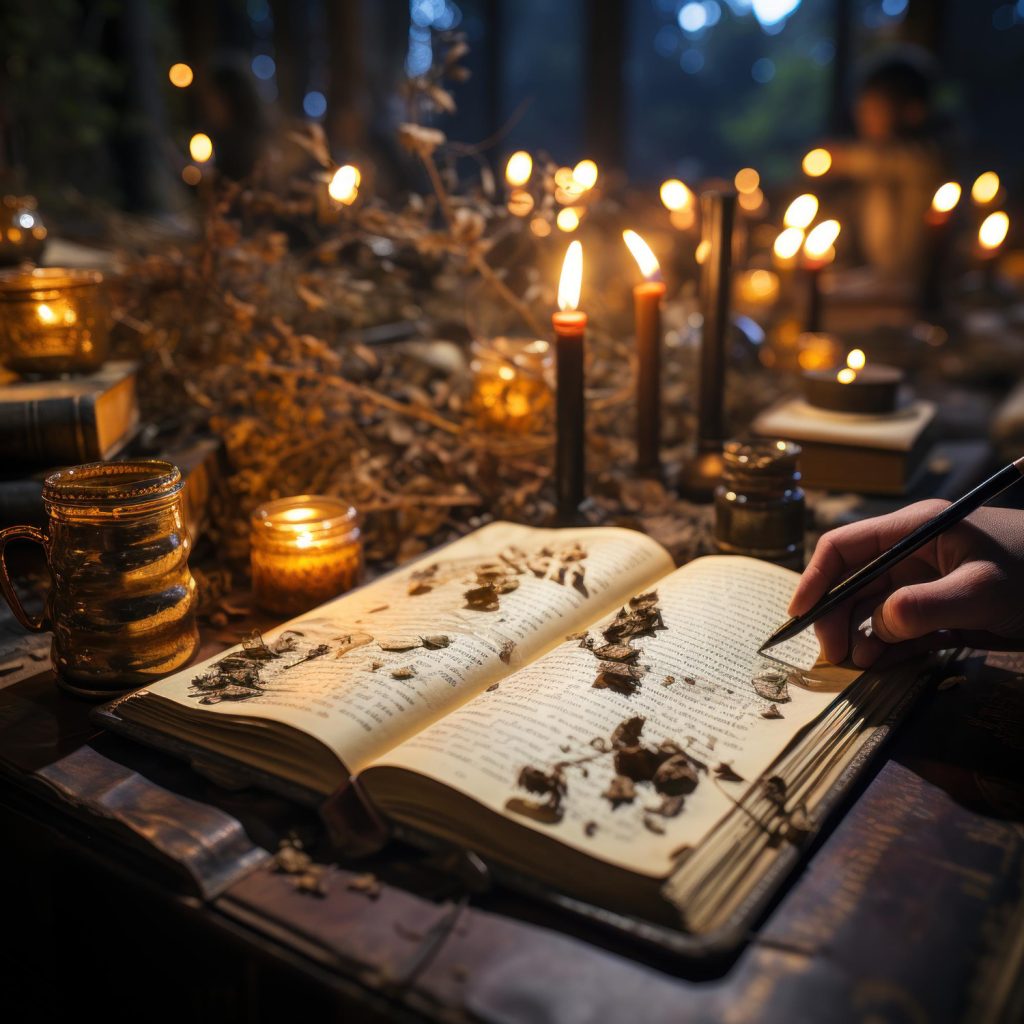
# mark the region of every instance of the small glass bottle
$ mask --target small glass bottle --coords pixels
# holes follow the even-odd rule
[[[798,570],[802,569],[804,558],[805,502],[798,469],[799,445],[781,440],[730,440],[724,446],[722,479],[715,492],[715,541],[719,553],[751,556]]]
[[[253,594],[257,604],[269,613],[289,616],[297,615],[349,590],[359,582],[362,569],[362,541],[357,512],[344,501],[333,496],[302,495],[266,503],[253,513],[251,523],[251,561]]]

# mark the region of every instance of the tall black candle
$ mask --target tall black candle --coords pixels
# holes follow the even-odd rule
[[[558,294],[559,310],[552,318],[556,339],[556,479],[557,513],[560,524],[570,524],[577,518],[585,492],[584,336],[587,318],[585,313],[578,310],[582,273],[582,249],[580,241],[573,241],[568,248],[563,265]]]
[[[731,288],[732,237],[736,205],[736,194],[710,191],[701,194],[702,238],[701,247],[704,253],[700,282],[700,298],[703,320],[699,378],[697,445],[698,453],[714,450],[718,452],[725,437],[724,422],[724,398],[725,368],[728,348]]]

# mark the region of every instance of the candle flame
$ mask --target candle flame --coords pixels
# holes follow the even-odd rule
[[[572,171],[572,176],[574,180],[584,191],[593,188],[597,181],[599,172],[597,164],[593,160],[585,159],[577,163]]]
[[[198,163],[204,163],[210,160],[213,154],[213,142],[207,134],[201,132],[193,135],[190,140],[189,145],[189,152],[192,160]]]
[[[979,175],[972,185],[971,194],[972,200],[979,205],[983,205],[993,201],[1000,190],[1000,180],[998,174],[993,171],[986,171]]]
[[[650,247],[640,235],[634,231],[626,229],[622,234],[623,239],[637,263],[644,278],[650,280],[659,274],[660,268],[659,262]]]
[[[194,74],[192,69],[188,64],[179,62],[172,65],[168,72],[168,76],[171,83],[175,87],[184,89],[191,85],[194,78]]]
[[[783,222],[786,228],[797,228],[806,230],[814,220],[818,212],[819,202],[816,196],[810,193],[805,193],[795,198],[788,207],[784,215]]]
[[[866,355],[862,350],[855,348],[848,353],[846,361],[847,368],[856,371],[864,368],[866,364]]]
[[[507,382],[514,380],[516,375],[514,370],[511,366],[503,365],[497,369],[499,378]]]
[[[42,303],[37,306],[37,315],[40,322],[46,325],[51,325],[57,322],[57,316],[48,304]]]
[[[314,542],[312,534],[307,531],[305,531],[297,535],[295,542],[297,547],[303,549],[312,546]]]
[[[581,221],[580,213],[578,208],[570,206],[560,210],[556,218],[556,224],[559,229],[567,233],[571,233],[577,229]]]
[[[683,210],[692,204],[694,196],[691,190],[680,179],[667,179],[660,187],[659,193],[662,203],[668,210],[673,211]]]
[[[579,304],[582,284],[583,254],[582,245],[578,240],[574,240],[568,247],[564,259],[558,287],[558,307],[563,312],[576,310]]]
[[[531,155],[525,151],[516,151],[509,157],[506,167],[505,174],[507,182],[512,186],[521,187],[527,183],[532,175],[533,163]]]
[[[960,185],[956,182],[946,182],[937,189],[932,200],[932,209],[939,213],[949,213],[956,207],[961,197],[962,190]]]
[[[840,233],[841,228],[838,220],[826,220],[815,226],[808,234],[804,243],[804,252],[810,259],[820,259],[826,257]]]
[[[737,191],[741,194],[748,194],[753,193],[758,190],[760,183],[760,176],[756,169],[749,167],[745,167],[738,171],[734,178],[734,185]]]
[[[823,148],[816,148],[807,153],[803,159],[802,168],[805,174],[811,177],[819,177],[827,173],[832,164],[832,157],[829,151]]]
[[[999,247],[1006,237],[1009,227],[1009,217],[1005,211],[997,211],[988,215],[982,223],[979,229],[978,236],[980,244],[986,249],[993,250]]]
[[[850,384],[856,379],[857,375],[856,371],[849,367],[847,367],[840,370],[837,374],[836,380],[842,384]]]
[[[789,227],[782,231],[776,239],[773,248],[774,255],[781,260],[788,260],[793,258],[799,251],[804,241],[804,231],[796,227]]]
[[[349,206],[355,201],[361,181],[361,172],[353,165],[343,165],[337,169],[330,182],[328,188],[329,196],[335,201]]]

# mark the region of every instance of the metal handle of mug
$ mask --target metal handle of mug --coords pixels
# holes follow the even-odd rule
[[[45,534],[37,527],[27,526],[14,526],[0,530],[0,590],[20,624],[30,631],[37,633],[46,631],[50,626],[45,613],[37,619],[30,617],[25,610],[11,580],[5,557],[5,550],[8,543],[14,540],[25,540],[37,543],[45,550],[47,546]]]

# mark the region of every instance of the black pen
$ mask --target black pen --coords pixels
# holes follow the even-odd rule
[[[924,545],[956,524],[1024,476],[1024,456],[1009,464],[946,508],[932,519],[918,527],[883,553],[831,589],[806,613],[789,619],[759,648],[758,653],[762,653],[792,638]]]

